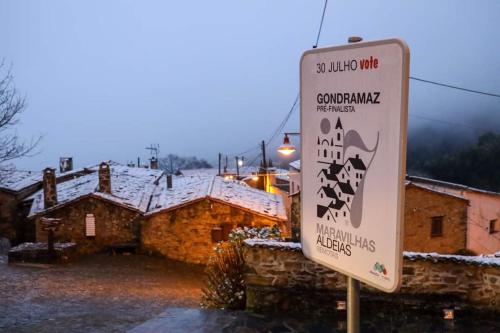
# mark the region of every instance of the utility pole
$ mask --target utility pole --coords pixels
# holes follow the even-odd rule
[[[227,154],[225,157],[225,158],[224,174],[228,173],[227,172],[228,158]]]
[[[262,170],[263,168],[262,177],[262,189],[267,192],[267,185],[268,181],[267,170],[266,151],[265,142],[264,139],[261,144],[262,152]]]
[[[235,157],[236,163],[237,179],[239,179],[239,157],[237,156]]]
[[[261,144],[262,154],[263,158],[262,159],[263,163],[263,167],[267,170],[266,154],[265,145],[265,141],[263,140]]]
[[[220,152],[218,155],[218,176],[222,175],[221,174],[221,163],[222,155]]]

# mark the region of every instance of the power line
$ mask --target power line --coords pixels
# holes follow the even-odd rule
[[[447,87],[448,88],[455,89],[468,92],[485,95],[500,98],[500,95],[491,93],[484,92],[482,91],[469,89],[456,86],[437,82],[423,79],[411,76],[409,78],[413,80],[422,82],[439,86]]]
[[[317,36],[316,41],[316,42],[313,47],[313,48],[317,48],[320,36],[322,29],[323,24],[326,10],[327,6],[328,0],[325,0],[325,2],[324,6],[321,20]]]
[[[269,145],[274,139],[282,130],[286,124],[293,112],[297,105],[299,98],[299,93],[297,93],[296,97],[292,105],[292,106],[285,117],[280,124],[273,134],[271,135],[266,144],[267,145]]]

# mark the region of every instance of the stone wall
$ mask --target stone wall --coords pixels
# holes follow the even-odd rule
[[[177,260],[193,263],[206,264],[213,250],[215,243],[212,238],[212,230],[226,226],[230,229],[240,226],[256,227],[271,226],[278,223],[277,220],[254,214],[236,207],[205,199],[174,210],[161,212],[147,217],[143,221],[141,229],[141,247],[143,251],[155,253]]]
[[[244,253],[246,265],[247,308],[254,311],[280,311],[335,312],[336,300],[346,300],[346,280],[345,276],[306,259],[302,254],[299,243],[276,243],[270,246],[268,242],[250,246],[246,242]],[[429,308],[438,308],[458,306],[500,311],[500,258],[485,264],[480,258],[474,262],[474,257],[429,255],[412,253],[406,253],[404,260],[402,289],[396,294],[386,294],[362,284],[362,303],[367,304],[373,303],[375,307],[385,303],[398,307]],[[317,305],[321,303],[321,310]]]
[[[413,186],[406,186],[404,233],[404,249],[408,251],[427,252],[436,252],[444,254],[451,254],[456,253],[467,248],[467,219],[468,201],[457,197],[441,194],[431,191]],[[443,216],[443,223],[442,236],[434,237],[431,236],[431,218],[440,216]]]
[[[61,242],[71,242],[77,244],[77,253],[84,254],[101,252],[113,245],[128,243],[138,242],[140,217],[138,213],[126,208],[98,199],[90,197],[85,197],[80,200],[46,213],[35,218],[36,228],[36,242],[47,242],[47,233],[41,230],[39,220],[41,216],[61,219],[63,224],[55,234],[56,241]],[[86,214],[94,214],[96,235],[95,237],[87,237],[85,233],[86,223]]]

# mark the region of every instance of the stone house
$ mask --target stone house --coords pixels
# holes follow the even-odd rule
[[[235,227],[260,227],[278,225],[282,228],[287,220],[286,214],[281,196],[256,189],[235,181],[225,180],[221,177],[213,176],[200,178],[176,177],[170,187],[168,183],[161,182],[153,194],[149,211],[145,214],[141,229],[141,246],[144,251],[157,253],[173,259],[194,263],[207,263],[216,241],[227,240],[229,232]]]
[[[409,176],[406,178],[413,184],[441,193],[462,198],[468,201],[468,206],[466,216],[467,243],[466,248],[469,250],[479,254],[485,254],[494,253],[500,251],[500,193],[478,189],[458,184],[456,184],[419,177]]]
[[[26,230],[24,220],[28,214],[30,207],[30,202],[25,202],[24,200],[42,188],[43,174],[42,172],[27,171],[11,169],[0,169],[0,237],[8,238],[10,242],[15,244],[32,239],[33,231]],[[57,184],[69,180],[94,171],[90,169],[85,168],[74,171],[69,169],[65,172],[59,173],[55,173]]]
[[[116,164],[101,163],[98,172],[86,175],[57,185],[50,176],[46,176],[43,184],[44,188],[27,199],[32,201],[29,217],[29,221],[36,226],[36,241],[45,242],[48,235],[41,228],[40,221],[42,217],[58,218],[62,220],[62,225],[55,235],[57,241],[76,242],[78,253],[95,253],[118,247],[134,247],[149,253],[156,253],[178,260],[196,263],[206,263],[216,242],[227,238],[230,231],[237,226],[259,227],[285,223],[286,215],[282,198],[278,195],[264,192],[245,185],[238,181],[226,180],[221,177],[208,175],[178,176],[166,175],[159,170],[129,167]]]
[[[405,203],[404,240],[403,242],[404,250],[418,252],[435,252],[443,254],[455,254],[464,252],[467,248],[467,214],[469,207],[469,200],[462,197],[444,193],[427,188],[407,181],[405,193]]]
[[[147,210],[151,193],[163,173],[162,171],[142,168],[134,168],[102,162],[98,171],[60,184],[51,181],[47,175],[51,169],[45,169],[45,179],[42,190],[29,197],[32,201],[29,220],[36,227],[36,242],[46,242],[47,234],[41,228],[40,221],[42,217],[58,218],[62,219],[62,225],[56,234],[57,241],[76,242],[78,253],[91,253],[100,252],[112,247],[127,245],[139,245],[139,230],[141,217]]]

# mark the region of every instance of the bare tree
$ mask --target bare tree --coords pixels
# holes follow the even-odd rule
[[[20,157],[33,155],[35,149],[41,138],[42,137],[33,138],[29,141],[25,141],[20,138],[14,128],[19,123],[19,115],[26,109],[26,97],[20,96],[14,85],[12,73],[10,68],[5,69],[5,63],[2,59],[0,63],[0,164]]]

